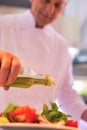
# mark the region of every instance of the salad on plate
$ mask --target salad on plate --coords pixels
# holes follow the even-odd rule
[[[66,126],[78,128],[78,122],[76,120],[72,120],[71,117],[71,115],[69,115],[59,110],[59,108],[55,102],[50,102],[50,108],[45,104],[44,104],[41,112],[39,112],[34,108],[33,108],[28,105],[26,105],[20,106],[13,103],[9,103],[8,105],[3,112],[0,113],[0,124],[15,123],[26,123],[31,124],[29,123],[40,124],[47,124],[59,126]]]

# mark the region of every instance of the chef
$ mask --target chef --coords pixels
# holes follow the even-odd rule
[[[67,0],[30,0],[31,4],[32,4],[31,9],[28,10],[23,13],[6,15],[0,16],[0,49],[4,51],[0,51],[0,86],[2,86],[6,89],[8,89],[5,85],[6,82],[9,83],[13,82],[15,80],[21,69],[22,65],[25,71],[26,70],[27,75],[30,67],[35,71],[42,74],[48,74],[52,76],[54,78],[55,82],[55,86],[53,87],[43,87],[40,85],[32,86],[31,88],[25,89],[16,88],[12,87],[7,91],[4,90],[3,87],[0,88],[0,100],[1,104],[0,107],[0,111],[2,111],[6,107],[9,102],[11,102],[15,103],[19,105],[28,104],[33,107],[40,111],[44,103],[49,104],[50,101],[58,101],[58,103],[61,107],[62,110],[68,114],[72,115],[72,118],[76,120],[80,120],[81,118],[87,121],[87,106],[83,101],[72,88],[73,83],[72,66],[72,61],[68,51],[67,41],[57,32],[54,30],[50,24],[52,22],[61,15],[61,14],[64,10],[67,4]],[[2,55],[5,54],[4,56]]]

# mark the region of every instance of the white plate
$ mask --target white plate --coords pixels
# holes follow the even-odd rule
[[[0,130],[79,130],[79,129],[71,127],[61,126],[52,125],[44,124],[31,124],[23,123],[25,124],[21,123],[9,123],[7,124],[0,124]]]

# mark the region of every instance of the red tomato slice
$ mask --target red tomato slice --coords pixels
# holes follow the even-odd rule
[[[0,117],[2,117],[2,113],[0,113]]]
[[[15,109],[7,114],[8,118],[11,122],[20,122],[33,123],[36,121],[36,110],[32,108],[31,108],[27,105],[25,106],[19,107]]]
[[[67,120],[66,124],[64,125],[74,127],[78,128],[78,121],[74,120]]]

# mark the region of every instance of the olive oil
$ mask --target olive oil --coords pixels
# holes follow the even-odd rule
[[[55,84],[55,83],[52,77],[48,75],[39,74],[35,72],[32,70],[31,69],[30,75],[26,76],[22,75],[18,77],[17,78],[12,84],[8,84],[7,82],[6,86],[13,87],[24,88],[28,88],[35,85],[51,86],[54,86]]]

